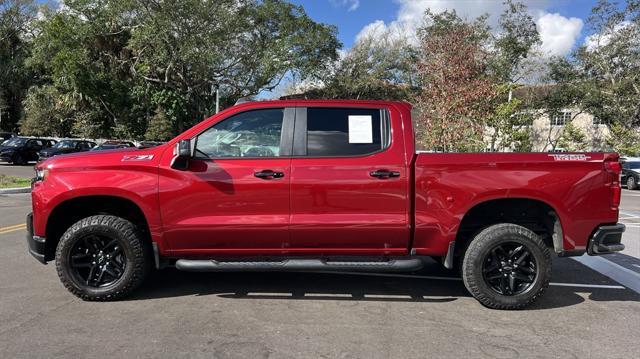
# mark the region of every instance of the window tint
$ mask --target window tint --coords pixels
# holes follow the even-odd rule
[[[307,108],[307,156],[339,156],[362,155],[378,151],[383,149],[381,111],[377,109],[326,108]]]
[[[244,112],[226,119],[199,135],[197,139],[196,152],[196,157],[276,157],[280,155],[280,143],[284,109],[267,109]]]
[[[640,162],[627,162],[626,165],[627,165],[629,169],[640,169]]]

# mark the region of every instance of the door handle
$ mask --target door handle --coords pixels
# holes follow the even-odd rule
[[[284,177],[284,173],[282,172],[275,171],[269,170],[264,170],[253,173],[255,174],[253,175],[258,178],[265,179],[265,180],[272,179],[280,178]]]
[[[391,171],[384,169],[374,171],[370,172],[370,176],[372,177],[376,177],[381,179],[385,179],[393,177],[398,177],[400,176],[400,172],[396,171]]]

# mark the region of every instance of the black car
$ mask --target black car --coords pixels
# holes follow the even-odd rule
[[[17,165],[24,165],[31,161],[38,161],[38,152],[46,148],[52,147],[56,142],[55,140],[38,138],[15,137],[3,142],[0,146],[0,161],[10,162]]]
[[[621,179],[621,183],[627,185],[628,190],[633,190],[638,189],[640,181],[640,158],[627,158],[622,164]]]
[[[114,149],[128,148],[133,147],[137,147],[132,142],[126,141],[105,141],[105,142],[91,149],[91,151],[109,150]]]
[[[51,147],[42,150],[38,153],[40,161],[56,155],[66,154],[71,153],[88,151],[95,147],[96,143],[91,141],[81,140],[68,139],[66,140],[62,140]]]
[[[15,135],[9,132],[0,132],[0,145],[6,140],[10,139],[11,138]]]

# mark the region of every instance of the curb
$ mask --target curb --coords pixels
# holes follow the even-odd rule
[[[20,188],[10,188],[0,189],[0,194],[11,194],[26,193],[30,193],[31,191],[31,187],[22,187]]]

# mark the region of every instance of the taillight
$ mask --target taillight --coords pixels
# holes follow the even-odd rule
[[[614,208],[618,208],[621,200],[621,188],[619,180],[621,171],[621,166],[617,159],[613,160],[604,161],[604,167],[606,171],[610,176],[610,179],[608,183],[611,189],[611,206]]]

